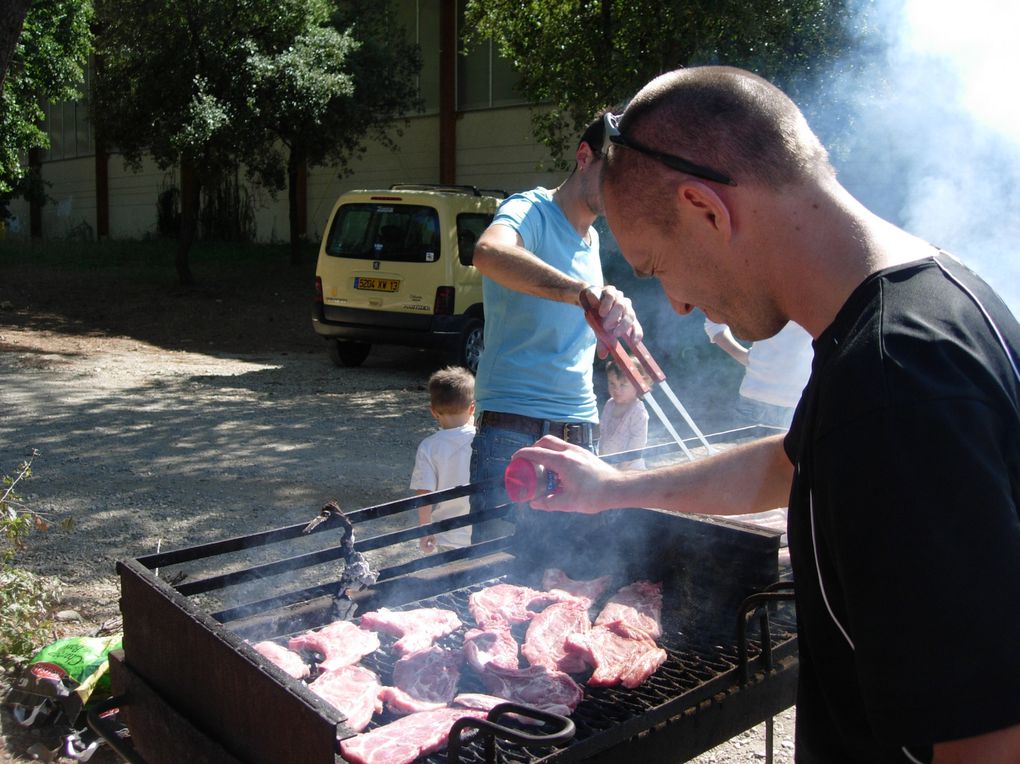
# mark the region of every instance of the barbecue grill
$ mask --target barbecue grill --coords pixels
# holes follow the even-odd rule
[[[777,714],[794,702],[797,667],[795,620],[786,584],[778,582],[780,532],[739,523],[645,509],[617,510],[590,516],[524,512],[508,536],[427,557],[398,552],[424,534],[512,514],[513,506],[493,504],[483,513],[416,527],[414,508],[481,488],[473,485],[344,513],[325,512],[308,534],[305,523],[119,562],[125,649],[111,656],[112,699],[131,732],[131,743],[109,740],[124,759],[152,764],[175,762],[340,763],[338,739],[353,735],[343,714],[255,651],[250,644],[269,638],[285,643],[288,636],[380,608],[440,607],[455,611],[465,624],[473,624],[467,601],[472,592],[501,581],[537,587],[544,568],[558,567],[577,580],[613,573],[615,587],[643,579],[663,582],[662,645],[669,656],[661,668],[638,688],[585,687],[585,698],[571,716],[575,734],[567,741],[553,722],[491,734],[489,727],[424,760],[465,762],[684,761]],[[358,591],[348,585],[352,529],[356,548],[378,567],[378,581]],[[390,637],[382,636],[383,648],[361,661],[386,683],[396,660]],[[485,692],[465,670],[460,691]],[[438,643],[459,648],[463,629]],[[369,730],[394,718],[387,713],[377,715]],[[102,733],[98,710],[89,717]]]

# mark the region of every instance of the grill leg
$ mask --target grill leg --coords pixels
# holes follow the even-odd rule
[[[773,764],[774,760],[774,717],[769,716],[765,722],[765,764]]]

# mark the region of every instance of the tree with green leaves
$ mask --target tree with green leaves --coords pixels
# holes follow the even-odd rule
[[[301,167],[331,161],[342,165],[372,137],[385,137],[388,123],[413,103],[417,56],[393,25],[384,4],[352,0],[97,0],[97,83],[93,106],[99,144],[116,147],[134,167],[150,155],[162,169],[181,166],[181,222],[177,260],[178,279],[185,285],[193,282],[187,255],[196,234],[201,190],[244,165],[250,176],[275,191],[289,186],[292,259],[298,259],[296,179]]]
[[[420,56],[416,46],[404,41],[403,31],[397,27],[389,5],[375,0],[343,0],[328,8],[326,3],[309,3],[308,27],[295,35],[294,44],[284,49],[264,48],[253,38],[251,62],[255,108],[255,127],[263,136],[262,146],[245,158],[252,176],[272,190],[282,189],[285,175],[288,193],[292,263],[297,263],[300,255],[297,186],[300,169],[329,163],[345,174],[352,158],[364,152],[369,138],[394,149],[393,133],[400,130],[394,119],[418,107],[416,76],[420,69]]]
[[[92,4],[90,0],[36,0],[28,4],[22,0],[8,2],[0,26],[0,199],[9,198],[25,174],[24,156],[31,148],[48,148],[48,138],[41,128],[44,116],[39,99],[59,101],[78,97],[84,81],[84,74],[91,43]]]
[[[846,0],[763,0],[751,4],[743,0],[553,0],[525,3],[515,0],[468,0],[466,19],[475,41],[491,37],[520,74],[522,92],[530,102],[549,106],[535,111],[533,120],[536,136],[562,161],[574,138],[599,109],[619,104],[656,75],[681,66],[724,63],[752,70],[796,93],[796,83],[847,52],[852,36],[846,25],[851,4]]]
[[[251,82],[245,77],[251,51],[244,30],[264,28],[270,36],[278,23],[297,24],[302,11],[292,2],[236,2],[213,0],[96,0],[97,24],[96,46],[97,60],[92,109],[98,147],[116,147],[131,167],[139,168],[144,157],[151,156],[160,168],[181,167],[181,222],[176,262],[180,283],[193,284],[188,254],[197,232],[200,191],[236,167],[245,145]]]

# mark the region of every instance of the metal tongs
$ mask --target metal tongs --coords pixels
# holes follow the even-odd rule
[[[627,340],[630,354],[624,349],[619,339],[608,334],[602,326],[598,311],[599,301],[593,289],[589,288],[582,291],[579,299],[586,318],[597,338],[608,350],[614,360],[638,392],[638,396],[648,405],[690,461],[695,458],[651,394],[653,385],[657,385],[671,402],[709,454],[715,453],[715,449],[711,446],[686,409],[666,382],[666,377],[641,340],[633,343]],[[631,354],[636,357],[653,382],[650,386],[632,361]]]
[[[345,565],[338,582],[338,590],[335,600],[335,608],[338,616],[346,621],[352,617],[356,607],[351,598],[351,594],[373,585],[378,577],[378,572],[372,570],[366,557],[354,549],[354,525],[341,511],[337,502],[331,501],[322,507],[318,516],[309,522],[301,533],[307,534],[326,521],[336,519],[345,530],[340,545]]]

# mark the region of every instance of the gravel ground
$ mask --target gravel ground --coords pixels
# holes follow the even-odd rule
[[[31,320],[9,304],[0,319],[0,472],[9,473],[35,449],[34,474],[20,493],[30,506],[52,522],[49,532],[34,534],[19,563],[24,567],[59,579],[61,616],[52,637],[93,634],[118,625],[118,588],[113,566],[116,560],[309,520],[327,500],[338,499],[343,507],[357,507],[405,496],[416,444],[434,427],[425,405],[424,381],[440,360],[433,355],[400,349],[376,349],[361,369],[334,369],[314,336],[284,348],[270,341],[265,352],[227,351],[219,341],[152,342],[140,332],[129,336],[61,320]],[[4,740],[0,763],[28,761],[54,743],[44,734],[21,731],[5,711],[0,716]],[[694,760],[700,764],[764,761],[763,724]],[[775,762],[792,762],[793,710],[776,718]],[[90,760],[102,764],[118,760],[103,749]],[[60,529],[60,520],[74,519],[71,530]],[[231,309],[217,304],[221,317]],[[10,677],[0,677],[3,692]]]

